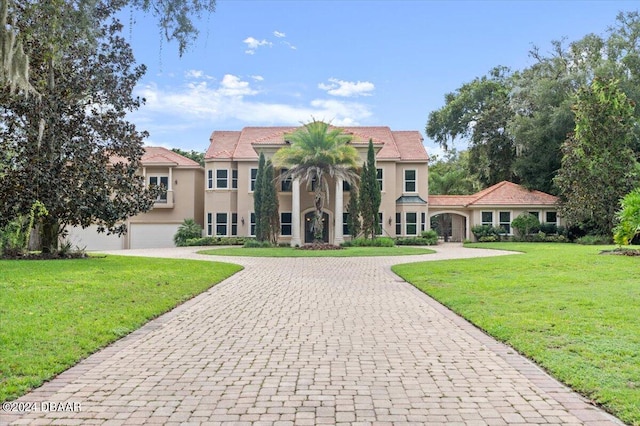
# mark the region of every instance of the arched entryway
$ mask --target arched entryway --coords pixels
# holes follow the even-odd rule
[[[304,242],[309,244],[314,242],[314,237],[313,232],[311,229],[311,225],[316,211],[310,211],[304,215],[305,233],[305,237]],[[330,227],[329,215],[325,212],[323,212],[322,221],[323,219],[323,230],[322,241],[328,244],[329,240],[329,225]]]
[[[466,238],[468,238],[467,233],[467,218],[464,216],[459,214],[447,212],[442,212],[431,215],[430,222],[431,229],[434,229],[438,234],[440,238],[447,242],[461,242]]]

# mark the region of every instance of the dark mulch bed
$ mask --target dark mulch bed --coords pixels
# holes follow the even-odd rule
[[[306,244],[299,247],[298,249],[303,250],[339,250],[343,249],[342,247],[331,244],[325,243],[315,243],[311,244]]]
[[[634,256],[640,256],[640,249],[620,248],[615,248],[617,249],[609,250],[604,250],[599,254],[613,255]]]

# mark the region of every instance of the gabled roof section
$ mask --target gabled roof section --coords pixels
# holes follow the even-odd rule
[[[507,181],[503,181],[472,195],[430,195],[428,198],[430,207],[469,207],[493,205],[498,206],[552,206],[558,203],[558,198],[552,195],[536,190],[530,191],[520,185]]]
[[[257,159],[258,155],[255,148],[261,145],[269,146],[286,145],[286,136],[297,130],[301,127],[246,127],[239,131],[214,131],[210,138],[210,145],[204,159],[252,160]],[[352,144],[368,144],[369,140],[382,147],[377,155],[377,159],[386,160],[417,161],[422,162],[429,160],[426,150],[422,143],[423,139],[418,131],[393,131],[388,127],[384,126],[340,127],[344,132],[353,135]]]
[[[205,154],[205,159],[227,159],[231,160],[233,158],[233,154],[236,148],[241,131],[214,131],[210,137],[210,144],[206,153]]]
[[[175,167],[200,167],[199,163],[163,147],[144,147],[145,151],[141,159],[142,166],[152,166],[156,165],[161,166],[167,165]]]
[[[200,164],[195,161],[181,155],[163,147],[156,147],[144,146],[144,152],[141,158],[141,164],[143,167],[160,166],[191,168],[201,168]],[[112,165],[119,163],[128,163],[128,160],[124,157],[112,155],[109,160]]]
[[[477,206],[482,205],[554,205],[558,203],[558,198],[552,195],[536,190],[528,190],[520,185],[507,181],[503,181],[475,194],[475,200],[469,204]]]
[[[393,133],[401,160],[406,161],[428,161],[429,157],[423,144],[423,139],[421,135],[418,131],[394,131]]]

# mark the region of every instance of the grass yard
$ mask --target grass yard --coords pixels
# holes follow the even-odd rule
[[[119,256],[109,256],[102,258],[63,260],[0,260],[0,379],[0,401],[14,399],[70,367],[97,350],[138,328],[148,321],[166,312],[240,270],[241,266],[212,262],[143,258]]]
[[[430,254],[435,252],[432,250],[418,247],[408,246],[397,246],[393,247],[350,247],[337,250],[302,250],[289,247],[255,248],[234,247],[202,250],[197,253],[201,254],[227,256],[262,257],[359,257],[382,256],[400,256]]]
[[[640,425],[640,257],[598,255],[602,247],[569,244],[513,243],[478,244],[478,247],[523,251],[524,255],[407,264],[393,267],[394,272],[487,332],[535,361],[560,380],[604,407],[624,421],[633,425]]]

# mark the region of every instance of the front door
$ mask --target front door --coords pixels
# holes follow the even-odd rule
[[[315,215],[315,211],[312,211],[305,214],[305,243],[309,243],[309,244],[314,242],[314,237],[313,233],[312,228],[313,219]],[[323,213],[322,219],[323,223],[323,228],[322,241],[328,244],[329,240],[329,217],[327,213]]]

